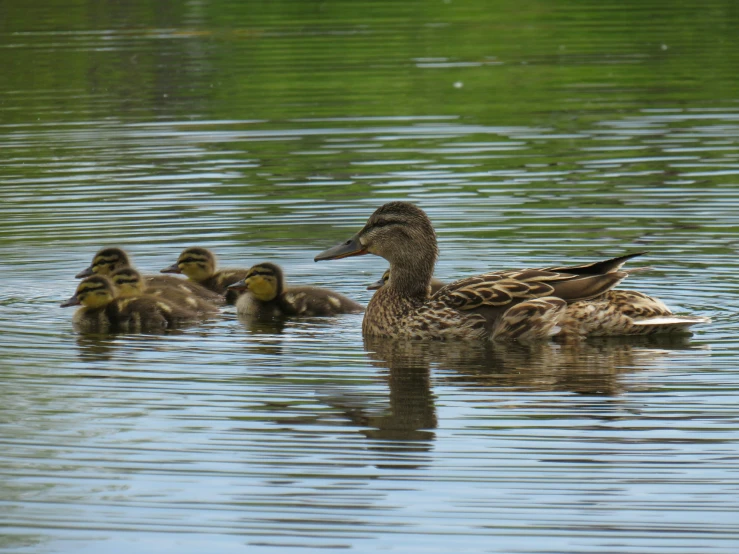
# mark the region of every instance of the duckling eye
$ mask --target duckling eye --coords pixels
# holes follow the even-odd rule
[[[374,227],[378,228],[379,227],[383,227],[394,224],[395,222],[387,220],[380,220],[376,222],[375,221]]]

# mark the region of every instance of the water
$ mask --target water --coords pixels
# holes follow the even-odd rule
[[[614,553],[737,552],[739,468],[737,247],[739,243],[739,103],[737,11],[732,1],[686,6],[654,1],[634,6],[607,6],[595,1],[559,3],[450,3],[273,2],[268,4],[191,2],[178,5],[141,1],[117,5],[79,2],[26,10],[20,3],[7,6],[0,25],[0,180],[0,306],[0,423],[0,549],[9,552],[273,552],[277,551]],[[564,264],[646,250],[654,271],[629,277],[628,286],[658,296],[677,311],[714,318],[689,338],[592,341],[579,345],[396,345],[362,340],[360,315],[256,325],[240,321],[232,308],[202,325],[163,335],[80,336],[72,330],[70,310],[57,307],[76,287],[74,278],[101,245],[124,245],[141,271],[154,272],[172,263],[186,245],[210,246],[225,266],[244,267],[267,259],[283,264],[292,283],[324,285],[364,302],[387,263],[373,256],[315,264],[312,256],[354,233],[378,205],[393,199],[411,200],[427,210],[439,234],[441,253],[436,276],[449,280],[489,269]]]

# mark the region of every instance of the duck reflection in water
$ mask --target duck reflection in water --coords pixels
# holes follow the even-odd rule
[[[385,378],[389,387],[389,405],[379,413],[368,407],[366,402],[344,396],[340,399],[333,398],[328,401],[334,408],[340,408],[353,424],[368,428],[361,432],[369,438],[400,442],[394,443],[387,442],[384,449],[399,450],[407,450],[408,446],[402,444],[406,441],[431,441],[436,437],[433,431],[437,426],[437,420],[433,394],[430,381],[430,367],[429,360],[421,356],[415,355],[415,351],[409,352],[396,341],[365,338],[365,349],[374,366],[388,371],[380,377]],[[430,442],[427,446],[416,444],[411,448],[418,451],[425,451],[431,448]],[[410,346],[422,346],[416,343]]]
[[[184,330],[178,329],[170,329],[172,330],[151,331],[144,333],[113,333],[105,332],[80,334],[76,336],[76,342],[78,349],[78,355],[81,361],[88,362],[107,362],[113,360],[122,348],[132,344],[142,345],[155,344],[161,336],[165,335],[169,337],[186,334]]]
[[[250,334],[263,335],[281,335],[285,330],[286,324],[290,321],[286,318],[269,318],[261,317],[250,314],[239,314],[236,315],[244,328],[248,330]]]
[[[76,341],[78,349],[78,353],[81,360],[86,362],[107,361],[111,360],[117,348],[115,335],[107,334],[82,334],[77,336]]]
[[[672,352],[692,348],[686,336],[654,336],[623,339],[614,338],[589,340],[572,344],[559,344],[550,342],[483,344],[406,341],[380,338],[365,338],[365,349],[375,367],[388,367],[390,374],[391,398],[394,384],[403,383],[402,368],[411,368],[417,377],[425,372],[424,387],[431,388],[430,370],[432,366],[440,371],[438,379],[445,382],[482,388],[502,388],[530,392],[549,392],[558,391],[592,395],[617,395],[626,391],[626,384],[620,379],[621,375],[643,370],[664,368]],[[406,401],[411,394],[420,395],[419,391],[411,392],[399,387],[395,392],[396,403]],[[423,396],[432,402],[433,394],[424,388]],[[416,377],[415,386],[422,386],[422,382]],[[403,408],[396,408],[399,414],[403,412]]]

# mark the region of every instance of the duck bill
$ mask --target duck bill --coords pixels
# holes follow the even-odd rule
[[[360,244],[357,234],[347,241],[341,244],[328,249],[315,257],[314,261],[334,260],[354,256],[358,256],[368,254],[368,251]]]
[[[232,284],[227,287],[228,292],[229,291],[233,290],[234,291],[240,292],[244,291],[248,289],[248,286],[246,282],[246,278]]]
[[[71,306],[80,305],[80,303],[79,298],[75,295],[74,295],[65,301],[60,304],[60,307],[67,307]]]
[[[75,274],[75,278],[80,279],[93,275],[94,273],[92,266],[89,266],[89,267],[80,272],[76,275]]]
[[[367,286],[366,290],[377,290],[384,286],[385,282],[384,279],[380,278],[379,280]]]
[[[180,274],[182,273],[177,263],[175,263],[170,266],[166,268],[160,270],[160,273],[169,273]]]

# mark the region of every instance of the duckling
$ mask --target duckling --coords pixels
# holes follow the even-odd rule
[[[126,298],[147,295],[162,299],[167,302],[193,311],[198,314],[208,316],[216,314],[218,310],[217,306],[193,294],[186,292],[179,287],[174,287],[167,285],[146,285],[140,274],[132,268],[124,267],[113,272],[110,278],[114,286],[117,298]]]
[[[376,290],[380,288],[386,284],[389,279],[390,275],[390,271],[388,268],[383,274],[381,278],[367,287],[367,290]],[[429,296],[433,295],[439,290],[445,286],[445,283],[437,278],[433,277],[430,282]]]
[[[114,271],[126,267],[131,267],[130,259],[125,251],[116,247],[110,247],[99,250],[95,255],[90,266],[76,275],[76,279],[83,278],[93,275],[99,275],[110,276]],[[179,289],[186,293],[194,295],[201,299],[217,305],[223,304],[224,300],[221,295],[215,293],[193,282],[167,275],[143,275],[145,286],[150,287],[169,287]]]
[[[81,305],[73,317],[73,324],[79,332],[129,332],[156,331],[176,327],[183,324],[195,321],[201,317],[195,312],[172,304],[162,299],[147,295],[116,298],[114,286],[110,279],[102,275],[94,275],[84,279],[78,286],[74,295],[60,305],[64,307]]]
[[[249,271],[245,269],[232,269],[216,270],[217,264],[216,258],[212,251],[205,248],[192,247],[183,250],[175,264],[161,270],[161,273],[171,273],[184,274],[192,281],[212,291],[221,295],[225,294],[226,303],[234,304],[241,293],[237,289],[229,288],[230,285],[244,279]]]
[[[636,329],[648,329],[647,333],[668,332],[711,320],[703,317],[676,316],[660,302],[657,306],[649,296],[641,295],[641,306],[634,306],[634,296],[620,304],[606,294],[629,275],[620,269],[624,262],[637,254],[579,266],[492,272],[462,279],[449,284],[430,297],[428,292],[438,252],[435,230],[424,210],[406,202],[390,202],[377,209],[361,230],[348,240],[316,256],[316,261],[337,259],[371,253],[383,257],[390,262],[389,280],[372,296],[363,320],[363,334],[367,336],[446,340],[455,339],[475,340],[488,339],[525,340],[545,339],[560,333],[569,306],[580,303],[581,313],[589,312],[590,321],[600,321],[599,328],[609,334],[630,333]],[[632,318],[633,326],[603,324],[621,316]],[[575,310],[569,314],[577,322],[581,316]],[[580,328],[587,335],[593,326],[585,325]],[[654,310],[643,309],[646,304]]]
[[[285,316],[328,316],[346,313],[356,313],[364,310],[362,305],[336,292],[323,288],[306,286],[300,287],[287,287],[282,269],[278,265],[271,263],[260,263],[250,268],[245,278],[231,285],[230,288],[243,291],[236,304],[237,313],[259,317],[273,318]]]

